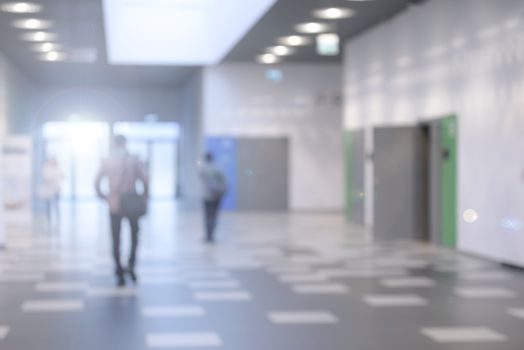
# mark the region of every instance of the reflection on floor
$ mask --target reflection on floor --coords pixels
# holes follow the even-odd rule
[[[524,349],[524,277],[521,273],[503,269],[493,263],[457,254],[451,251],[412,242],[372,244],[365,233],[347,225],[342,217],[336,215],[228,214],[223,218],[218,243],[213,247],[202,244],[201,217],[196,213],[181,213],[168,204],[154,206],[150,217],[143,221],[139,286],[114,289],[105,210],[94,203],[84,203],[63,211],[61,229],[49,232],[38,230],[11,230],[8,237],[9,249],[0,253],[0,349],[79,350],[105,350],[217,348],[241,350],[293,349],[308,350],[431,350],[435,349],[520,350]]]

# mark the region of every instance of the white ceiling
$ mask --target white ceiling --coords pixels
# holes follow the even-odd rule
[[[109,64],[116,65],[172,65],[185,66],[218,64],[274,4],[277,0],[114,0],[103,0],[103,9],[106,34],[106,46]]]
[[[108,54],[109,45],[102,0],[33,0],[44,7],[42,12],[33,16],[54,22],[52,32],[57,34],[57,43],[67,49],[88,48],[97,52],[96,61],[91,63],[74,60],[59,62],[40,61],[36,52],[31,50],[31,44],[21,39],[21,35],[26,31],[12,27],[12,21],[31,16],[0,12],[0,53],[31,78],[43,84],[62,85],[85,85],[174,87],[181,84],[203,64],[188,65],[167,63],[169,57],[159,64],[159,57],[142,57],[142,62],[129,60],[125,63],[114,65],[114,56]],[[286,0],[268,1],[266,13],[260,9],[265,5],[255,0],[238,0],[238,7],[229,6],[227,16],[221,7],[214,9],[219,15],[208,28],[214,29],[208,37],[218,44],[213,49],[203,51],[214,53],[218,57],[229,51],[221,62],[255,62],[255,57],[276,44],[279,37],[295,33],[294,26],[298,23],[314,20],[312,13],[315,9],[327,6],[350,7],[357,15],[337,22],[338,32],[343,41],[350,39],[369,28],[390,18],[407,7],[409,3],[421,0],[385,0],[363,1],[331,0]],[[131,40],[127,42],[133,52],[155,56],[150,41],[171,55],[176,54],[173,44],[174,36],[161,33],[157,38],[151,35],[148,28],[160,27],[154,19],[147,22],[131,22],[134,31],[143,34],[141,40]],[[296,54],[285,57],[284,62],[341,62],[341,56],[320,56],[313,45],[296,48]],[[176,33],[176,37],[191,38],[191,45],[176,50],[188,54],[195,55],[196,48],[193,33],[186,28]],[[146,7],[151,4],[174,3],[182,0],[126,0]],[[219,5],[228,4],[233,0],[213,0]],[[256,6],[260,11],[258,21],[252,10]],[[229,35],[230,51],[226,41],[220,42]],[[200,0],[183,0],[188,5]],[[210,57],[199,58],[208,62],[213,61]],[[124,0],[109,0],[118,4]],[[221,32],[227,28],[233,33]],[[0,0],[2,4],[11,0]],[[240,29],[244,25],[245,35]]]

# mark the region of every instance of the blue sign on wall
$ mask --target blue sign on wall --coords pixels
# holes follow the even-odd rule
[[[228,187],[228,191],[223,199],[222,206],[223,209],[236,209],[236,143],[234,138],[230,137],[207,137],[205,143],[206,151],[211,152],[215,158],[215,162],[223,171],[226,177]]]

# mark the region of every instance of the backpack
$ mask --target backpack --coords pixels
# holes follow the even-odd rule
[[[221,174],[217,173],[218,174],[213,174],[213,176],[209,176],[207,180],[207,189],[212,193],[215,198],[219,198],[223,196],[227,190],[227,186],[226,185],[225,180]]]

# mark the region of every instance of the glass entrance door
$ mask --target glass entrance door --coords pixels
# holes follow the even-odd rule
[[[93,199],[97,197],[94,188],[94,182],[102,159],[107,153],[109,145],[110,129],[109,124],[104,122],[46,122],[43,127],[43,134],[45,146],[45,157],[52,157],[56,158],[64,177],[61,193],[62,198],[69,199]]]

